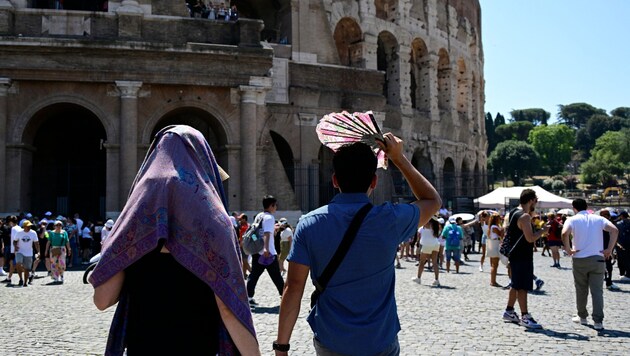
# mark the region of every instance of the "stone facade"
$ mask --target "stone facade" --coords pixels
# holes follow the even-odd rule
[[[485,193],[486,145],[483,115],[483,62],[479,2],[462,0],[386,1],[236,1],[242,16],[236,23],[185,17],[185,8],[172,1],[109,1],[108,12],[31,9],[23,1],[0,0],[0,212],[52,210],[62,213],[85,211],[93,216],[114,215],[123,207],[133,178],[155,132],[168,124],[184,123],[203,131],[220,163],[232,176],[226,183],[231,210],[258,211],[263,194],[277,195],[283,210],[306,211],[327,202],[332,193],[330,181],[331,155],[318,141],[314,129],[320,117],[332,111],[373,111],[384,131],[391,131],[405,140],[406,155],[436,185],[446,200]],[[408,199],[410,192],[395,169],[380,172],[380,186],[375,201]]]

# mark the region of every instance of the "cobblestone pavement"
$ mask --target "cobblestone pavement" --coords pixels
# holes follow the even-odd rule
[[[575,312],[575,296],[569,259],[563,257],[561,270],[549,267],[551,260],[536,253],[536,274],[546,282],[541,292],[529,294],[529,309],[544,329],[531,332],[518,325],[502,323],[501,317],[507,298],[507,290],[489,286],[489,267],[486,261],[485,272],[478,272],[479,255],[473,254],[468,265],[462,266],[459,274],[440,274],[441,288],[431,288],[432,274],[424,272],[422,286],[412,282],[416,269],[415,262],[402,261],[403,269],[397,270],[396,296],[402,329],[399,335],[402,355],[501,354],[549,354],[628,355],[630,351],[630,284],[618,283],[622,290],[615,292],[605,290],[605,331],[597,332],[591,327],[574,324],[571,319]],[[49,285],[50,278],[38,278],[27,288],[0,286],[0,324],[2,328],[0,355],[88,355],[102,354],[114,308],[100,313],[92,304],[92,287],[81,283],[82,271],[68,271],[65,285]],[[260,278],[256,296],[260,306],[254,310],[254,319],[263,355],[272,355],[271,346],[276,334],[280,300],[269,277],[265,274]],[[309,297],[312,289],[309,283],[303,299],[302,308],[291,342],[293,355],[314,355],[311,330],[305,319],[308,312]],[[507,279],[505,268],[500,266],[498,282],[505,285]],[[619,277],[616,269],[612,278]]]

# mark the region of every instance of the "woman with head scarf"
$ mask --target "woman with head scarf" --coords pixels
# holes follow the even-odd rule
[[[103,310],[118,302],[110,331],[106,351],[108,355],[137,354],[189,354],[260,355],[241,270],[240,254],[227,212],[220,169],[208,144],[200,132],[188,126],[179,125],[164,128],[156,136],[132,186],[128,200],[103,247],[102,256],[89,281],[95,287],[94,302],[98,309]]]

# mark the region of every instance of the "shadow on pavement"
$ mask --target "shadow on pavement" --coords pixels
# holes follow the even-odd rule
[[[615,330],[603,329],[605,330],[598,331],[598,336],[606,337],[611,338],[630,338],[630,332]]]
[[[549,329],[528,329],[525,331],[544,335],[565,340],[588,341],[589,341],[589,337],[575,333],[571,332],[559,332]]]
[[[276,307],[256,307],[251,309],[252,313],[259,314],[279,314],[279,306],[274,306]]]

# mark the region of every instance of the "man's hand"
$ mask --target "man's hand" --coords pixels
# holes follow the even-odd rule
[[[270,252],[266,249],[263,250],[263,255],[264,257],[268,257],[270,254]]]
[[[391,133],[387,133],[383,135],[383,142],[377,141],[380,147],[385,153],[390,160],[395,164],[400,161],[403,156],[403,141]]]
[[[567,255],[572,256],[576,254],[576,253],[580,251],[579,250],[571,249],[566,249],[565,247],[565,253],[566,251]]]
[[[602,251],[606,260],[610,258],[612,254],[612,249],[608,248]]]

